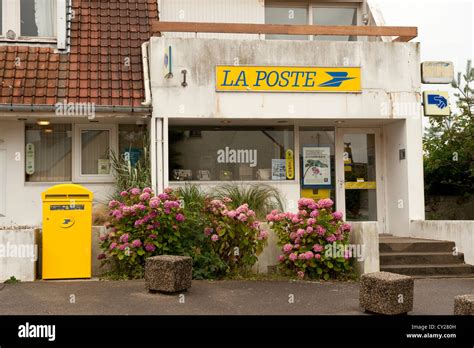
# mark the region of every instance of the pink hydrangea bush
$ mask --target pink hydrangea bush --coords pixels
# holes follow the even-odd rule
[[[131,277],[140,277],[143,273],[144,262],[147,257],[163,254],[182,254],[182,248],[180,234],[180,226],[185,219],[181,205],[171,189],[167,189],[162,193],[156,196],[150,188],[141,189],[133,188],[129,190],[121,192],[121,200],[111,200],[108,205],[111,219],[106,225],[107,229],[107,234],[100,237],[103,253],[98,256],[99,259],[114,263],[118,271]]]
[[[337,211],[332,211],[333,203],[332,199],[322,199],[317,202],[312,199],[303,198],[298,201],[298,213],[273,211],[267,215],[266,219],[279,238],[279,243],[282,248],[282,253],[279,257],[280,266],[285,272],[296,275],[300,278],[325,279],[335,278],[351,272],[350,256],[347,252],[342,255],[334,251],[345,250],[344,246],[348,244],[351,226],[342,220],[343,214]]]
[[[227,265],[228,269],[228,273],[235,273],[241,271],[247,271],[257,260],[257,256],[262,250],[267,242],[268,232],[262,229],[254,211],[249,208],[248,204],[244,204],[234,209],[232,207],[230,198],[225,198],[221,200],[216,199],[207,201],[205,207],[205,213],[208,226],[204,230],[204,234],[210,239],[213,249]]]

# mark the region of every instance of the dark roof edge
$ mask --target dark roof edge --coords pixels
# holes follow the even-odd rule
[[[0,112],[10,111],[27,112],[51,112],[56,111],[57,107],[56,105],[43,104],[43,105],[35,104],[37,105],[13,104],[0,104]],[[152,112],[152,107],[148,106],[104,106],[94,105],[94,112],[105,113],[148,113]],[[77,103],[82,104],[81,101]],[[86,102],[83,103],[86,104]]]

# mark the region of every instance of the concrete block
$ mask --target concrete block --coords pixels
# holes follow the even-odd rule
[[[146,259],[145,268],[145,286],[150,291],[158,291],[168,293],[173,293],[186,290],[191,287],[192,277],[192,260],[190,257],[184,256],[160,255],[160,256],[151,257]]]
[[[454,315],[474,315],[474,294],[469,294],[467,295],[463,295],[455,296],[454,301]]]
[[[32,228],[30,229],[4,229],[0,230],[0,282],[1,282],[13,277],[21,281],[34,281],[36,278],[36,266],[38,254],[37,239],[38,231]]]
[[[405,314],[413,309],[414,285],[414,279],[408,276],[386,272],[377,272],[361,275],[359,299],[361,310],[381,314],[390,315]]]

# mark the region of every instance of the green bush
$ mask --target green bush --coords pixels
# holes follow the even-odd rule
[[[227,204],[232,208],[235,209],[245,204],[248,204],[249,208],[254,211],[258,219],[264,219],[266,215],[269,212],[275,209],[284,210],[284,206],[279,191],[275,188],[268,185],[259,183],[259,184],[242,185],[236,184],[225,184],[218,187],[214,193],[214,197],[221,200],[225,198],[230,198],[231,201]]]

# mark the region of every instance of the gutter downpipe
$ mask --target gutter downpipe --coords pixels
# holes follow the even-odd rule
[[[149,67],[149,59],[148,54],[149,42],[145,42],[141,45],[142,57],[143,71],[144,79],[145,99],[142,103],[143,106],[150,106],[151,104],[151,88],[150,84]]]
[[[164,145],[163,136],[163,120],[155,115],[156,111],[152,111],[152,117],[150,123],[150,148],[151,183],[154,193],[164,192],[164,169],[163,171],[164,164],[163,143]],[[142,53],[143,74],[144,78],[145,99],[142,103],[143,106],[152,107],[152,102],[151,83],[149,63],[149,53],[150,41],[143,43],[141,47]]]

